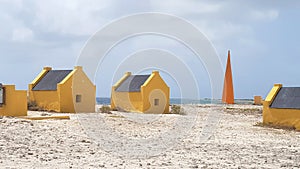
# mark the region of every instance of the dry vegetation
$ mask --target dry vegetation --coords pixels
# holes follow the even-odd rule
[[[110,107],[111,106],[104,105],[99,109],[101,113],[112,114],[111,111],[112,111]]]
[[[173,114],[185,115],[184,109],[179,105],[171,105],[171,109],[170,113]]]

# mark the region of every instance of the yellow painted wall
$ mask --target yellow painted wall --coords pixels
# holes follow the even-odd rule
[[[262,105],[262,97],[260,96],[254,96],[254,105]]]
[[[300,110],[296,109],[282,109],[270,108],[270,106],[278,93],[282,86],[281,84],[275,84],[274,86],[263,103],[263,123],[266,124],[271,124],[281,126],[294,127],[298,130],[300,130]]]
[[[59,98],[58,95],[57,91],[32,91],[30,97],[31,99],[32,97],[34,102],[35,101],[38,107],[42,108],[44,110],[51,111],[60,112]]]
[[[130,72],[126,72],[124,76],[112,87],[111,94],[111,109],[122,109],[126,111],[137,111],[135,112],[142,111],[135,108],[136,107],[140,107],[137,105],[138,106],[134,106],[132,105],[130,100],[130,96],[128,92],[115,92],[115,89],[119,87],[131,74]],[[133,100],[137,100],[135,99],[134,99],[134,95],[131,96],[131,97]]]
[[[59,83],[57,89],[58,96],[59,100],[60,112],[64,112],[75,113],[75,110],[73,102],[72,87],[72,79],[70,79],[63,83]]]
[[[60,112],[59,96],[57,91],[32,91],[32,89],[48,72],[49,71],[53,69],[49,67],[44,67],[43,69],[35,79],[29,84],[28,89],[29,100],[31,101],[35,101],[38,107],[39,107],[45,110],[50,111]]]
[[[15,90],[15,86],[13,85],[4,85],[5,95],[5,104],[0,107],[0,115],[3,116],[26,116],[27,114],[27,92],[24,90]]]
[[[38,106],[46,110],[51,111],[70,113],[91,112],[95,112],[96,98],[96,87],[85,74],[80,66],[77,66],[63,81],[59,83],[57,87],[57,91],[33,91],[31,90],[39,81],[51,68],[45,68],[31,84],[29,84],[29,99],[36,102]],[[82,98],[80,103],[76,103],[76,95],[81,95]]]
[[[169,113],[169,88],[162,79],[157,71],[154,71],[145,83],[141,88],[141,92],[116,92],[115,89],[120,85],[121,85],[123,81],[127,79],[127,77],[132,74],[128,72],[112,87],[111,100],[111,109],[122,109],[128,111],[136,112],[151,113]],[[154,99],[159,99],[159,105],[157,106],[154,105]]]
[[[169,88],[159,74],[158,71],[154,71],[149,78],[142,87],[143,105],[143,112],[148,113],[169,113],[169,106],[170,90]],[[154,105],[154,101],[155,99],[159,99],[159,104],[158,106]]]
[[[141,93],[139,92],[112,92],[112,98],[113,106],[110,107],[113,109],[119,109],[127,111],[136,112],[142,112],[142,105],[143,107]]]
[[[95,112],[96,98],[96,86],[92,83],[84,72],[83,73],[82,67],[77,66],[58,86],[58,88],[60,100],[61,111],[64,112],[78,113],[87,112],[85,113]],[[81,102],[76,103],[76,95],[81,95]]]

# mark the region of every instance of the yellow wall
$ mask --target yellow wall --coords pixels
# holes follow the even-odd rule
[[[154,71],[149,78],[142,87],[143,105],[143,112],[148,113],[169,113],[169,103],[170,93],[169,88],[161,77],[157,71]],[[154,99],[159,99],[159,105],[157,106],[154,105]]]
[[[63,83],[59,83],[57,88],[58,98],[59,98],[60,112],[64,112],[75,113],[75,110],[73,102],[72,88],[72,79],[73,78],[69,79]]]
[[[32,91],[30,97],[31,98],[33,98],[33,100],[31,100],[36,102],[38,107],[42,108],[44,110],[59,112],[60,112],[59,98],[58,95],[57,91]]]
[[[127,77],[132,74],[128,72],[112,87],[111,100],[111,109],[122,109],[128,111],[136,112],[151,113],[169,113],[169,88],[162,79],[157,71],[154,71],[145,83],[141,86],[141,92],[116,92],[115,90],[118,86],[122,84],[123,81],[127,79]],[[157,106],[154,105],[154,99],[159,99],[159,105]]]
[[[262,97],[260,96],[254,96],[254,105],[262,105]]]
[[[271,124],[281,126],[294,127],[298,130],[300,130],[300,110],[296,109],[282,109],[270,108],[270,106],[278,93],[282,86],[281,84],[275,84],[274,86],[263,103],[263,123],[266,124]]]
[[[64,112],[78,113],[87,112],[95,112],[96,98],[96,86],[92,83],[84,72],[83,73],[82,67],[77,66],[58,86],[58,90],[60,94],[59,96],[60,98],[61,111]],[[76,95],[81,95],[81,102],[76,103]]]
[[[136,112],[142,112],[143,108],[141,107],[143,106],[142,101],[142,97],[140,92],[114,92],[113,90],[112,95],[112,101],[113,103],[111,107],[113,109],[119,109],[127,111]]]
[[[115,89],[119,87],[131,74],[130,72],[126,72],[124,76],[112,87],[111,96],[111,109],[122,109],[126,111],[142,111],[140,110],[135,110],[137,109],[133,107],[140,107],[138,106],[134,106],[132,105],[130,100],[130,96],[128,92],[115,92]],[[133,100],[135,100],[137,99],[134,99],[134,95],[132,95]]]
[[[59,83],[57,87],[57,91],[32,91],[32,89],[39,81],[51,68],[46,67],[39,75],[29,86],[29,99],[36,102],[38,106],[46,110],[51,111],[71,113],[90,112],[95,112],[96,96],[96,88],[83,71],[81,66],[77,66],[63,81]],[[82,98],[80,103],[76,103],[76,95],[81,95]]]
[[[24,90],[15,90],[15,86],[13,85],[4,85],[5,95],[5,104],[0,107],[0,115],[3,116],[26,116],[27,114],[27,92]]]
[[[44,67],[43,69],[35,79],[29,84],[28,88],[29,100],[31,101],[35,101],[38,107],[39,107],[45,110],[51,111],[60,112],[59,96],[57,91],[32,91],[32,89],[48,72],[49,71],[53,69],[49,67]]]

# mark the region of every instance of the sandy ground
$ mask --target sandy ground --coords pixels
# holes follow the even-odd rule
[[[104,114],[100,113],[71,115],[71,120],[46,120],[34,121],[4,117],[0,118],[0,168],[130,168],[273,168],[300,168],[300,132],[255,126],[256,122],[262,122],[261,106],[239,105],[230,106],[204,105],[188,105],[183,107],[187,115],[148,115],[132,113],[111,112],[114,114]],[[41,112],[29,112],[31,116]]]

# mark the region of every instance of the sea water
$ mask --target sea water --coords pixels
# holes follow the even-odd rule
[[[170,101],[171,106],[173,104],[222,104],[222,101],[218,99],[214,99],[206,98],[197,100],[193,99],[187,99],[175,98],[171,98]],[[97,97],[96,100],[97,104],[100,105],[110,105],[110,98]],[[251,99],[236,99],[235,102],[237,104],[253,104],[253,100]]]

